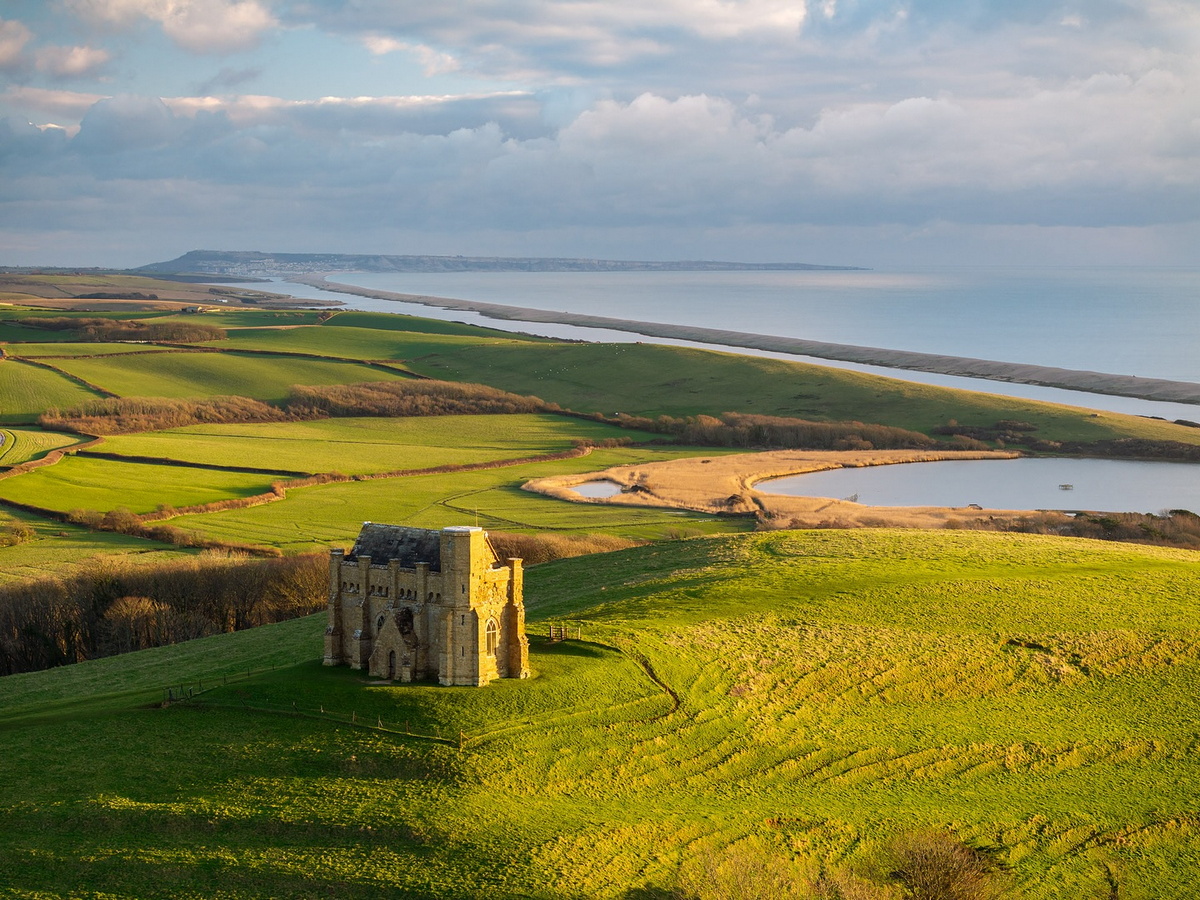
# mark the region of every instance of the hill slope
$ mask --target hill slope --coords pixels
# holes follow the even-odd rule
[[[7,740],[0,809],[11,824],[0,836],[0,893],[79,896],[80,887],[136,896],[648,897],[672,886],[678,871],[732,848],[754,846],[785,863],[834,870],[868,866],[893,835],[932,825],[987,847],[1011,870],[1011,897],[1100,897],[1187,897],[1200,876],[1195,722],[1200,715],[1200,560],[1184,552],[1012,535],[859,531],[793,532],[700,539],[551,564],[528,572],[531,633],[548,621],[582,622],[583,642],[534,643],[535,679],[478,689],[369,685],[356,672],[319,666],[320,616],[223,638],[0,681],[0,724]],[[204,692],[201,703],[151,710],[166,686],[248,669],[258,660],[282,665]]]

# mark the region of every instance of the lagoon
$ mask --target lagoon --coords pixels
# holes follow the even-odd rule
[[[759,482],[755,487],[763,493],[848,499],[871,506],[920,506],[963,507],[973,504],[992,509],[1034,510],[1039,509],[1158,513],[1172,509],[1188,509],[1200,513],[1200,464],[1071,458],[1019,458],[1008,460],[974,460],[929,462],[837,469]]]
[[[622,486],[614,482],[606,480],[586,482],[572,486],[570,490],[583,497],[594,499],[605,499],[620,495],[623,490]]]

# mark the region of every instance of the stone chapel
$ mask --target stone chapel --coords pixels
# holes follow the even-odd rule
[[[363,526],[351,551],[331,550],[329,598],[324,663],[367,670],[374,677],[404,682],[434,679],[444,685],[484,685],[496,678],[528,678],[528,641],[525,634],[522,560],[513,558],[501,562],[481,527],[457,526],[432,530],[367,522]]]

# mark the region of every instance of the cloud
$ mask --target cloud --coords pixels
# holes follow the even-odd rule
[[[181,48],[200,54],[225,54],[252,49],[257,46],[266,32],[276,27],[278,23],[273,13],[261,0],[66,0],[69,7],[86,20],[118,28],[128,27],[142,20],[158,22],[167,36]]]
[[[72,149],[83,157],[106,156],[126,153],[126,160],[113,164],[120,170],[128,169],[131,176],[136,178],[136,170],[145,164],[144,152],[160,150],[173,157],[182,149],[178,140],[184,133],[177,118],[160,99],[128,95],[119,95],[96,102],[84,116],[78,134],[72,142]],[[146,177],[153,177],[152,171],[146,171]]]
[[[234,68],[224,67],[216,74],[197,85],[194,92],[198,95],[205,96],[220,92],[226,92],[258,79],[262,74],[263,69],[256,67]]]
[[[68,47],[48,46],[39,49],[35,54],[35,66],[38,71],[53,78],[71,78],[93,74],[103,69],[111,59],[111,54],[105,50],[83,46]]]
[[[1014,226],[1144,225],[1200,219],[1200,113],[1187,83],[1165,72],[1140,77],[1096,77],[1006,100],[924,96],[827,108],[808,126],[786,126],[722,97],[642,95],[629,102],[599,101],[556,132],[536,127],[537,98],[527,95],[483,95],[472,98],[333,98],[304,102],[265,97],[171,99],[120,96],[95,103],[68,147],[72,159],[98,180],[145,184],[151,194],[162,178],[220,196],[250,189],[290,212],[319,218],[334,228],[340,220],[451,229],[455,226],[522,229],[732,226],[738,223],[869,227],[930,222]],[[0,170],[5,178],[21,178],[19,165]]]
[[[78,122],[91,107],[107,97],[99,94],[40,88],[29,86],[10,86],[0,93],[0,102],[6,107],[25,111],[28,116],[35,119],[53,118]]]
[[[1089,228],[1165,229],[1200,219],[1200,9],[1192,0],[1010,0],[809,0],[696,0],[496,3],[472,0],[450,5],[340,0],[181,3],[177,0],[69,0],[118,28],[159,23],[168,34],[174,14],[208,15],[214,30],[194,32],[195,49],[230,49],[235,13],[250,15],[248,33],[260,38],[276,14],[310,52],[333,32],[376,55],[409,54],[434,75],[458,66],[467,76],[521,88],[456,95],[378,95],[377,85],[363,80],[363,96],[289,97],[234,93],[260,74],[254,67],[224,68],[188,97],[111,97],[9,87],[0,99],[38,121],[82,121],[78,134],[43,138],[20,128],[0,135],[1,184],[35,185],[56,197],[34,216],[40,227],[72,229],[79,211],[101,203],[131,223],[150,206],[148,197],[169,196],[180,212],[176,227],[216,235],[233,220],[270,234],[297,234],[303,220],[313,240],[374,241],[378,233],[575,235],[614,247],[622,234],[669,243],[697,233],[755,235],[754,242],[810,233],[936,234],[929,247],[950,232],[1079,234]],[[30,38],[10,29],[17,56],[31,66]],[[49,159],[59,168],[61,185],[41,179]],[[0,217],[27,212],[26,206],[0,205]],[[145,221],[166,222],[156,210]]]
[[[258,95],[170,98],[163,101],[171,111],[180,116],[219,115],[241,129],[265,128],[282,129],[296,142],[350,141],[406,133],[431,135],[478,127],[497,122],[509,136],[527,138],[547,134],[547,129],[541,120],[539,99],[526,92],[507,92],[442,96],[326,97],[315,100],[294,100]]]
[[[421,64],[425,75],[429,77],[456,71],[461,68],[459,61],[451,55],[424,44],[413,44],[382,35],[371,34],[362,37],[362,43],[372,55],[380,56],[395,52],[407,52],[416,57]]]
[[[0,19],[0,69],[12,68],[22,64],[22,57],[25,46],[33,36],[30,30],[21,22],[14,20],[6,20]]]
[[[485,0],[468,0],[453,4],[394,3],[389,0],[328,0],[294,4],[284,15],[285,22],[297,26],[312,24],[329,32],[368,35],[367,45],[376,53],[423,46],[456,59],[462,68],[489,75],[518,80],[539,77],[569,80],[600,72],[620,75],[623,67],[672,58],[695,44],[728,46],[743,39],[750,46],[764,43],[793,46],[808,15],[805,0],[659,0],[653,4],[635,0],[565,3],[554,0],[530,0],[517,4],[499,4]]]

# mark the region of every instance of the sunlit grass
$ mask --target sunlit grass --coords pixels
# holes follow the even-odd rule
[[[293,423],[202,425],[134,435],[107,437],[101,450],[122,455],[159,457],[217,465],[260,467],[267,465],[292,471],[354,474],[424,468],[534,455],[570,449],[578,440],[649,437],[602,424],[554,416],[519,415],[487,415],[390,418],[347,418]]]
[[[68,407],[97,399],[98,394],[56,372],[11,359],[0,360],[0,423],[33,423],[47,407]]]
[[[676,532],[744,530],[749,520],[687,514],[672,510],[571,503],[519,490],[521,484],[532,478],[561,473],[581,472],[611,465],[675,457],[697,452],[686,448],[599,449],[584,457],[472,471],[321,485],[289,491],[286,500],[260,507],[176,517],[171,523],[210,538],[278,547],[289,552],[351,543],[365,520],[433,528],[456,524],[479,524],[494,530],[515,531],[539,530],[608,532],[633,537],[661,537]]]
[[[38,428],[0,428],[0,467],[17,465],[44,457],[49,451],[81,443],[86,439],[75,435],[43,430]]]
[[[400,377],[379,369],[353,363],[234,353],[181,351],[167,354],[134,354],[116,357],[60,360],[56,363],[62,369],[121,396],[196,397],[234,395],[269,401],[286,399],[289,387],[296,384],[327,385],[390,380]]]
[[[534,678],[471,689],[380,685],[352,670],[319,665],[323,617],[0,681],[0,716],[10,777],[0,784],[0,807],[11,827],[0,833],[1,882],[7,890],[65,896],[84,884],[126,894],[257,896],[619,897],[670,886],[679,866],[751,837],[813,866],[852,867],[868,861],[896,833],[933,826],[995,850],[1022,898],[1101,897],[1115,878],[1121,897],[1186,898],[1200,875],[1200,839],[1192,812],[1199,773],[1194,723],[1200,715],[1200,562],[1187,552],[1027,536],[946,532],[858,531],[716,536],[546,564],[526,572]],[[206,678],[205,706],[134,711],[173,682],[195,684]],[[586,643],[548,644],[541,636],[547,621],[581,623]],[[220,684],[222,674],[278,666]],[[405,736],[404,732],[440,735],[449,745]],[[70,745],[72,752],[46,755],[43,747]]]
[[[275,478],[268,475],[124,462],[75,456],[69,456],[56,464],[0,481],[0,498],[62,512],[78,509],[105,512],[122,507],[139,514],[153,511],[161,505],[186,506],[253,496],[269,491]]]

